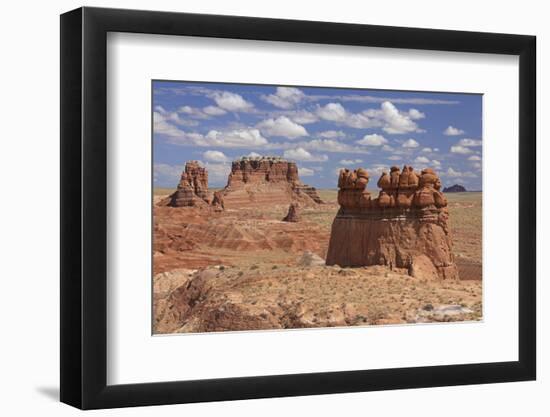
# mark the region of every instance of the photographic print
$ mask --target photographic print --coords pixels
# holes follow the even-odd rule
[[[243,84],[153,80],[152,90],[153,334],[294,329],[474,321],[482,320],[482,94]]]

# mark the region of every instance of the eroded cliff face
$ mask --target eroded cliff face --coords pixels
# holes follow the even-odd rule
[[[227,187],[236,186],[244,184],[248,184],[268,182],[274,183],[283,182],[287,182],[291,184],[295,183],[299,183],[297,164],[275,157],[265,157],[251,158],[245,157],[232,162],[232,168],[228,180]]]
[[[293,203],[299,203],[305,206],[322,203],[320,198],[315,188],[300,181],[297,164],[278,157],[244,157],[233,162],[226,187],[211,194],[208,190],[208,173],[206,168],[200,166],[198,161],[187,161],[176,191],[160,204],[175,207],[206,207],[210,206],[217,211],[234,208],[276,205],[287,205]]]
[[[221,191],[225,207],[234,208],[251,205],[288,204],[296,201],[306,205],[322,202],[315,188],[304,184],[299,180],[297,164],[277,157],[258,157],[254,158],[244,157],[233,162],[226,187]]]
[[[412,167],[405,165],[401,171],[398,167],[392,167],[389,174],[383,173],[377,184],[381,189],[377,198],[373,198],[366,189],[369,179],[367,171],[361,168],[354,171],[342,170],[339,177],[338,201],[340,208],[333,222],[326,263],[327,265],[358,266],[384,265],[392,269],[405,270],[410,276],[431,279],[458,279],[458,273],[452,250],[452,239],[448,224],[447,202],[440,190],[441,184],[439,178],[433,170],[428,168],[419,173],[414,172]]]
[[[209,204],[208,185],[208,174],[206,168],[200,166],[197,161],[188,161],[182,174],[177,189],[169,198],[168,205],[175,207],[198,206]]]

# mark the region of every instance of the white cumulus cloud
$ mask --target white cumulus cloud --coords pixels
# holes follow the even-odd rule
[[[359,140],[355,142],[362,145],[371,146],[381,146],[386,144],[389,142],[382,135],[376,134],[369,134],[371,135],[366,135],[360,140]]]
[[[468,171],[464,172],[459,171],[455,170],[451,167],[449,167],[445,173],[441,174],[451,178],[476,178],[477,176],[476,174]]]
[[[468,158],[469,161],[481,161],[481,157],[477,155],[473,155]]]
[[[210,116],[217,116],[222,115],[227,113],[225,110],[219,107],[213,106],[207,106],[202,109],[202,110],[204,113]]]
[[[291,119],[295,122],[301,124],[309,124],[317,122],[319,119],[316,114],[313,113],[306,110],[296,110],[298,111],[285,112],[285,115]]]
[[[290,87],[277,87],[275,94],[260,96],[263,100],[279,108],[286,109],[290,109],[294,107],[305,97],[304,93],[300,90],[296,88]]]
[[[403,134],[413,132],[420,132],[422,131],[418,126],[414,120],[424,118],[424,114],[415,109],[410,109],[409,112],[400,112],[395,105],[388,101],[386,101],[381,104],[380,109],[371,109],[364,112],[365,115],[376,119],[380,120],[383,126],[382,129],[389,134]]]
[[[219,107],[225,110],[233,112],[246,112],[250,111],[254,108],[253,104],[245,100],[241,95],[225,91],[221,92],[215,92],[211,95],[213,99]]]
[[[370,128],[380,126],[380,122],[367,116],[365,113],[356,113],[356,114],[348,112],[340,103],[332,102],[322,106],[317,106],[316,114],[320,119],[346,125],[350,127],[359,129]]]
[[[165,135],[171,137],[178,137],[182,135],[183,131],[177,127],[170,123],[168,123],[166,117],[159,112],[155,111],[153,114],[153,132],[156,134]]]
[[[302,126],[294,122],[285,116],[281,116],[275,119],[267,119],[259,123],[256,127],[260,129],[266,136],[277,136],[286,137],[292,139],[303,136],[307,136],[308,134],[307,130]]]
[[[350,166],[348,165],[358,164],[364,162],[360,159],[344,159],[339,161],[339,163],[343,165]]]
[[[387,158],[388,160],[397,161],[402,160],[402,157],[398,155],[392,155]]]
[[[155,163],[153,167],[153,179],[154,183],[158,186],[174,187],[178,184],[181,174],[183,170],[183,166],[176,165],[172,165],[161,163]]]
[[[463,138],[465,139],[461,139],[458,143],[458,145],[468,147],[478,147],[482,146],[482,141],[477,139]]]
[[[299,147],[300,148],[291,149],[284,151],[284,158],[300,161],[327,161],[329,156],[323,155],[314,155],[309,152],[303,148]]]
[[[315,172],[313,169],[311,169],[304,167],[300,167],[298,170],[299,177],[300,176],[306,177],[308,176],[312,176],[316,173]]]
[[[416,109],[412,108],[408,111],[408,115],[412,120],[416,120],[425,118],[425,114]]]
[[[216,163],[206,162],[204,165],[208,172],[209,181],[209,185],[218,186],[222,186],[226,184],[228,176],[231,170],[231,164],[227,163]]]
[[[201,119],[208,118],[208,115],[204,114],[204,113],[201,109],[192,107],[187,105],[178,108],[177,111],[178,113],[182,113],[187,116]]]
[[[415,163],[427,164],[431,161],[426,157],[422,156],[418,156],[418,157],[414,159]]]
[[[208,150],[203,153],[203,158],[208,161],[213,162],[227,162],[229,159],[224,153],[220,151]]]
[[[317,107],[317,114],[321,119],[330,121],[339,122],[344,122],[348,114],[345,108],[339,103],[329,103],[324,106]]]
[[[254,152],[251,152],[246,156],[251,157],[261,157],[262,155],[258,153]]]
[[[210,146],[229,147],[255,147],[268,144],[268,141],[261,134],[258,129],[232,129],[234,130],[220,131],[212,130],[205,136],[203,141],[199,141],[205,146],[212,145]]]
[[[363,150],[358,147],[351,146],[345,143],[330,139],[316,139],[306,142],[300,143],[300,146],[305,148],[320,151],[333,152],[337,152],[364,153],[369,153],[365,150]]]
[[[166,118],[158,112],[154,112],[153,125],[153,133],[166,137],[168,142],[177,145],[189,145],[209,147],[242,148],[253,148],[262,147],[268,145],[267,139],[263,137],[258,129],[250,128],[244,128],[230,129],[221,131],[215,130],[210,130],[206,135],[195,132],[187,132],[182,130],[173,124],[168,122]]]
[[[342,138],[346,137],[346,135],[343,131],[327,130],[329,131],[324,131],[319,133],[318,136],[325,138],[331,139],[335,139]]]
[[[458,128],[452,127],[454,126],[449,125],[444,131],[443,134],[449,136],[457,136],[465,133],[464,131]]]
[[[169,111],[165,110],[162,106],[155,106],[154,117],[154,121],[155,123],[163,121],[169,122],[181,126],[185,126],[189,127],[198,125],[197,121],[187,117],[182,117],[175,111]]]
[[[464,154],[468,154],[472,153],[472,150],[467,147],[459,145],[454,145],[456,146],[451,146],[450,151],[451,153]]]
[[[409,138],[409,139],[402,143],[402,147],[409,148],[415,148],[419,147],[419,143],[415,140],[411,138]]]

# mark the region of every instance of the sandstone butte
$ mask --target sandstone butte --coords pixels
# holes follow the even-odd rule
[[[338,181],[338,202],[340,207],[333,222],[326,261],[326,265],[338,265],[342,267],[351,267],[383,265],[392,270],[404,270],[410,276],[429,279],[458,279],[458,271],[452,251],[452,238],[448,223],[448,212],[446,199],[440,190],[441,182],[434,170],[427,168],[418,173],[411,167],[405,165],[402,170],[395,166],[390,168],[390,173],[384,172],[376,184],[381,189],[377,198],[372,198],[366,187],[369,181],[369,175],[363,167],[352,171],[345,169],[340,171]]]
[[[222,191],[225,207],[236,208],[243,206],[256,205],[266,206],[280,204],[289,204],[293,202],[299,202],[305,205],[309,205],[322,202],[315,188],[304,184],[300,180],[298,174],[298,168],[295,162],[291,162],[278,157],[243,157],[233,162],[226,186]]]
[[[177,189],[164,204],[176,207],[212,205],[215,209],[220,210],[250,206],[265,206],[279,204],[287,205],[296,202],[306,205],[318,204],[322,202],[315,188],[302,183],[299,178],[297,164],[278,157],[243,157],[232,162],[231,171],[228,176],[227,185],[221,190],[214,192],[213,198],[209,198],[208,185],[208,174],[205,168],[199,166],[198,161],[187,161]]]
[[[168,205],[175,207],[194,206],[208,205],[210,203],[208,191],[208,175],[207,170],[203,167],[201,167],[197,161],[187,161],[176,190],[168,199]]]

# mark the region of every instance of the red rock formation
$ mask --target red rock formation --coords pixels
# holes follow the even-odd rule
[[[320,203],[322,202],[315,188],[302,183],[299,179],[297,164],[277,157],[244,157],[233,162],[226,187],[221,191],[226,207],[235,208],[252,205],[288,204],[294,201],[299,201],[305,204]]]
[[[218,191],[214,192],[212,201],[211,205],[216,209],[222,212],[225,208],[224,203],[223,193],[219,192],[221,191]]]
[[[208,174],[206,168],[200,166],[197,161],[188,161],[182,174],[176,191],[170,196],[168,205],[175,207],[194,206],[209,204],[208,191]]]
[[[244,183],[278,182],[299,183],[298,172],[297,166],[294,162],[290,162],[277,157],[258,157],[254,158],[244,157],[232,162],[232,167],[228,182],[228,186],[235,186]]]
[[[366,208],[370,207],[371,201],[370,193],[366,189],[369,179],[367,171],[361,168],[353,172],[347,169],[341,170],[339,175],[338,184],[340,189],[338,193],[338,202],[341,207],[354,208]]]
[[[410,166],[404,166],[400,173],[398,167],[392,167],[389,174],[384,172],[378,181],[378,185],[381,189],[378,198],[372,199],[366,188],[368,181],[368,175],[365,170],[359,169],[355,171],[341,170],[338,182],[339,187],[338,198],[340,209],[333,222],[327,257],[327,265],[354,266],[385,265],[392,269],[405,269],[411,276],[427,278],[437,277],[445,279],[458,279],[458,272],[452,252],[452,240],[447,223],[448,219],[447,201],[440,191],[441,183],[435,172],[427,167],[418,176]]]
[[[283,221],[288,222],[296,222],[300,221],[299,206],[297,203],[291,203],[289,207],[287,215],[283,218]]]
[[[308,185],[299,183],[299,184],[294,185],[293,189],[296,194],[299,195],[304,194],[307,196],[316,203],[320,204],[323,203],[316,190],[316,188]]]

